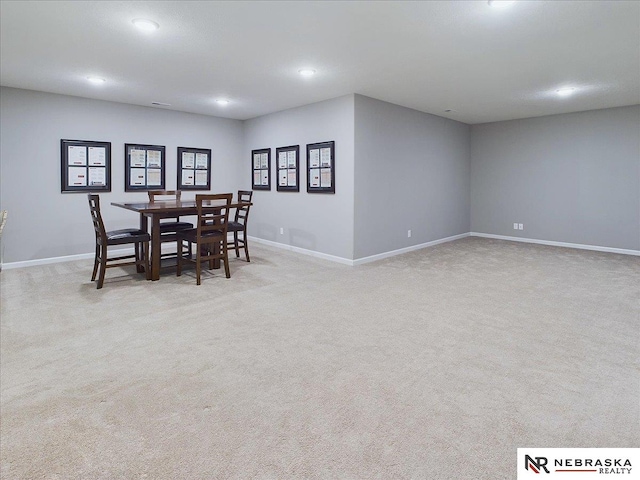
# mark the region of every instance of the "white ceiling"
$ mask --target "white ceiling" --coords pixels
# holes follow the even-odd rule
[[[155,102],[171,103],[170,109],[237,119],[246,119],[347,94],[357,93],[471,124],[636,104],[640,103],[640,1],[519,1],[500,9],[482,0],[460,1],[235,1],[231,2],[181,1],[1,1],[0,81],[2,85],[148,106]],[[149,35],[132,26],[132,19],[142,17],[160,23],[160,29]],[[559,99],[555,90],[567,86],[576,87],[575,95]],[[297,72],[305,66],[318,70],[315,77],[304,79]],[[96,87],[85,80],[91,74],[108,80]],[[213,101],[223,96],[232,102],[224,108]]]

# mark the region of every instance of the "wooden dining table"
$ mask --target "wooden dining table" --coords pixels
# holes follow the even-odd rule
[[[162,201],[146,202],[126,203],[112,202],[111,205],[136,212],[140,215],[140,229],[149,233],[149,219],[151,223],[151,280],[159,280],[160,276],[161,262],[161,255],[160,220],[166,218],[172,218],[184,216],[197,215],[197,206],[195,200],[183,200],[179,201]],[[251,205],[253,204],[249,202],[239,202],[228,205],[230,209]],[[226,205],[222,202],[205,202],[204,205],[213,207]]]

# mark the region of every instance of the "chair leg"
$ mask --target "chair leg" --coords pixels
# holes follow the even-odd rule
[[[98,270],[99,262],[99,258],[100,248],[98,244],[96,244],[96,248],[95,255],[93,272],[92,274],[91,281],[95,281],[97,272]]]
[[[237,257],[239,257],[239,245],[238,232],[236,231],[234,231],[234,245],[236,256]]]
[[[103,286],[106,271],[107,261],[107,246],[103,245],[101,248],[100,269],[98,279],[97,289],[101,289]]]
[[[146,276],[146,280],[151,280],[150,256],[149,254],[150,252],[150,246],[149,242],[144,242],[142,246],[144,254],[144,268]]]
[[[243,236],[243,244],[245,252],[246,261],[249,262],[250,262],[250,258],[248,248],[246,235],[246,231],[244,231]]]
[[[208,244],[206,248],[206,254],[209,256],[215,253],[215,248],[213,244]],[[215,261],[214,259],[210,259],[208,264],[209,266],[209,270],[210,270],[214,269],[215,265]]]
[[[230,278],[229,262],[228,255],[228,249],[226,243],[226,241],[225,241],[221,243],[223,258],[225,269],[226,278]]]
[[[201,284],[201,252],[203,247],[202,246],[197,244],[196,247],[196,267],[197,285]]]
[[[179,240],[177,242],[177,248],[176,255],[184,257],[185,253],[184,247],[183,243]],[[188,247],[190,251],[191,248],[191,243],[189,241]]]
[[[228,260],[228,256],[226,253],[224,257],[225,274],[227,279],[230,278],[230,273]]]
[[[182,239],[178,239],[177,246],[178,255],[177,260],[177,276],[181,276],[182,270],[183,255],[182,254],[183,245],[183,241]],[[189,249],[191,249],[191,242],[189,242]]]
[[[136,271],[137,273],[141,273],[143,272],[143,268],[141,264],[141,263],[143,256],[143,252],[140,250],[142,246],[138,241],[134,246],[135,254],[136,267]]]

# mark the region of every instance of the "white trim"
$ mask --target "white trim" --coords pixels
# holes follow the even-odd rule
[[[625,249],[590,245],[562,242],[534,239],[499,235],[474,232],[470,232],[471,236],[513,241],[526,243],[530,243],[562,247],[605,252],[637,256],[640,256],[640,250]]]
[[[257,237],[247,236],[248,239],[256,243],[290,251],[307,255],[339,263],[346,265],[353,266],[353,260],[348,259],[319,252],[272,241],[263,239]]]
[[[27,267],[59,263],[87,259],[93,259],[96,253],[85,253],[83,254],[76,254],[72,255],[40,259],[5,263],[2,264],[2,268],[7,270]],[[125,249],[121,249],[117,250],[109,250],[109,254],[121,254],[123,255],[130,254],[133,250]]]
[[[351,266],[359,265],[383,259],[443,243],[456,240],[470,236],[554,246],[637,256],[640,256],[640,250],[626,249],[580,244],[516,237],[475,232],[466,233],[440,239],[400,249],[353,260],[322,253],[276,242],[249,236],[248,239],[257,243],[311,256]],[[80,254],[0,264],[0,271],[40,265],[52,264],[93,258],[95,253]],[[121,249],[119,250],[110,250],[110,254],[129,254],[132,250]]]
[[[467,233],[452,236],[436,240],[391,251],[357,259],[353,261],[353,265],[359,265],[383,259],[402,254],[440,244],[468,237],[471,234]]]
[[[343,258],[297,247],[281,243],[271,241],[249,236],[248,239],[257,243],[311,256],[351,266],[359,265],[417,250],[443,243],[456,240],[463,238],[468,237],[470,233],[466,233],[444,238],[421,244],[411,246],[400,249],[353,260]]]

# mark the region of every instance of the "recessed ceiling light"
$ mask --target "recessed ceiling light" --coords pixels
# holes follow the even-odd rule
[[[107,81],[103,78],[94,76],[90,76],[86,79],[91,83],[96,85],[100,85],[105,83]]]
[[[302,69],[298,71],[299,74],[305,77],[309,77],[314,75],[316,72],[316,70],[312,69]]]
[[[131,21],[137,28],[143,31],[147,32],[151,32],[159,29],[159,24],[150,20],[144,19],[135,19]]]
[[[515,0],[488,0],[488,5],[490,6],[499,8],[504,7],[511,6],[514,2],[515,4]]]
[[[572,87],[567,87],[569,88],[564,88],[556,90],[556,93],[560,96],[564,96],[562,97],[573,95],[571,94],[575,93],[576,89]]]
[[[225,99],[217,99],[216,102],[217,103],[220,105],[227,105],[231,102],[229,100]]]

